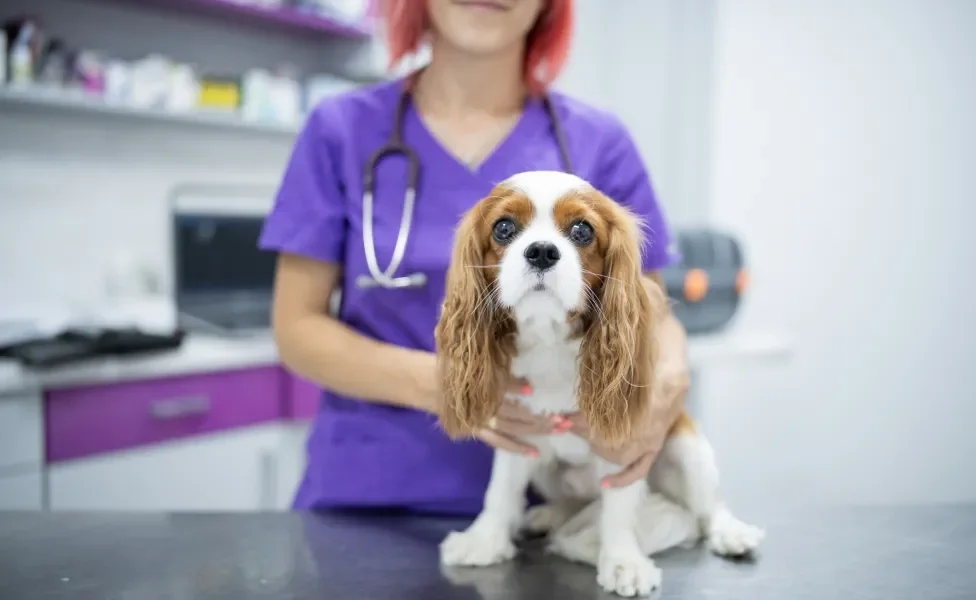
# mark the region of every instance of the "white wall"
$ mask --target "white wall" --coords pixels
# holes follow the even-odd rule
[[[646,0],[622,2],[603,0],[576,0],[578,28],[569,66],[559,83],[559,87],[590,102],[614,111],[630,129],[651,173],[652,179],[669,221],[678,227],[705,221],[708,196],[707,162],[711,135],[710,108],[712,73],[715,0]]]
[[[730,495],[792,501],[898,503],[976,500],[976,325],[972,305],[976,245],[971,238],[976,217],[973,172],[976,143],[976,2],[965,0],[793,0],[729,0],[718,4],[711,210],[717,222],[735,228],[747,241],[756,284],[740,318],[743,325],[783,324],[796,337],[796,360],[783,369],[727,367],[706,376],[705,419],[721,458]]]

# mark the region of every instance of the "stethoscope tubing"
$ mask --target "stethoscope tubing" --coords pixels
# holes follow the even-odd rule
[[[362,275],[356,278],[356,286],[362,289],[382,287],[389,289],[404,289],[426,285],[427,276],[420,272],[398,277],[393,277],[404,257],[411,230],[416,199],[420,167],[419,160],[413,149],[404,143],[401,137],[408,95],[405,91],[400,97],[395,116],[393,130],[387,143],[375,152],[365,166],[363,176],[363,243],[369,275]],[[404,197],[403,212],[391,261],[385,270],[380,269],[376,253],[374,230],[374,177],[377,165],[384,158],[393,154],[399,154],[405,157],[408,163],[408,180]],[[559,118],[548,96],[543,96],[543,103],[551,121],[564,169],[568,172],[573,172],[573,166],[569,155],[568,146]]]

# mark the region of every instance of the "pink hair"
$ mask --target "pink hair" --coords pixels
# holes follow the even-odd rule
[[[531,93],[539,96],[558,77],[567,60],[572,39],[573,21],[573,0],[547,0],[546,5],[528,36],[524,70],[524,79]],[[396,64],[404,57],[418,50],[423,38],[429,27],[429,20],[426,8],[426,0],[385,0],[379,3],[380,17],[385,22],[391,67]]]

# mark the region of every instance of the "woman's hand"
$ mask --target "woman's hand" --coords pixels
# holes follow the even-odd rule
[[[625,487],[647,476],[670,431],[683,410],[690,382],[687,348],[687,336],[683,326],[672,313],[668,313],[655,327],[654,338],[660,352],[656,371],[656,381],[649,404],[650,408],[645,414],[637,435],[630,443],[621,448],[611,449],[591,438],[585,419],[580,414],[568,415],[567,420],[571,424],[570,431],[589,441],[594,452],[606,460],[624,467],[619,473],[605,477],[601,483],[605,487]],[[665,286],[660,273],[641,279],[646,292],[660,303],[666,302]]]
[[[532,456],[538,456],[538,449],[521,439],[528,436],[550,434],[559,428],[559,424],[564,420],[560,417],[546,417],[537,415],[528,410],[518,399],[532,394],[532,388],[526,380],[512,379],[509,383],[508,389],[498,414],[491,421],[488,426],[478,434],[479,439],[496,448]],[[568,429],[568,425],[562,425],[563,432]]]
[[[589,441],[594,453],[610,462],[625,467],[618,473],[605,477],[601,482],[602,487],[625,487],[647,476],[672,427],[683,410],[689,384],[687,374],[682,370],[676,370],[661,377],[649,409],[645,414],[642,425],[636,438],[621,448],[611,449],[591,438],[585,418],[577,412],[565,418],[571,424],[569,431]]]
[[[537,415],[528,410],[518,399],[531,396],[532,390],[531,385],[524,379],[510,378],[499,412],[484,429],[475,436],[493,447],[527,455],[538,455],[537,448],[522,441],[522,437],[552,433],[558,424],[564,421],[559,417],[545,417]],[[412,407],[437,415],[438,410],[437,399],[440,393],[439,389],[435,354],[429,354],[425,363],[427,368],[418,368],[414,371],[424,375],[417,377]],[[560,432],[566,431],[569,427],[568,423],[561,426]]]

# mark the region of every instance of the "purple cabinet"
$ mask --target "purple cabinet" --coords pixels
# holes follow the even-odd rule
[[[50,391],[45,398],[46,458],[48,462],[62,461],[276,420],[284,416],[290,376],[277,365],[260,368],[60,390]]]

